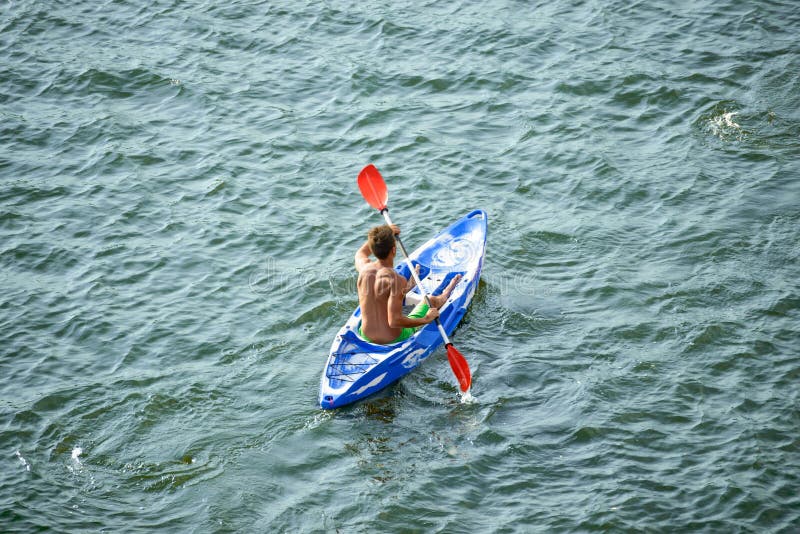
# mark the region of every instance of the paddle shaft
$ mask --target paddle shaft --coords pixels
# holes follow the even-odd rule
[[[431,303],[428,295],[420,280],[416,271],[410,259],[406,249],[398,234],[394,236],[401,249],[405,258],[405,261],[408,267],[428,306],[431,307]],[[451,345],[451,343],[438,317],[435,320],[437,326],[446,346]],[[393,225],[388,212],[388,208],[382,208],[381,213],[389,226]]]

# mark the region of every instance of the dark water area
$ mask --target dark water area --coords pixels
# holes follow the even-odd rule
[[[800,527],[800,332],[800,5],[791,1],[723,2],[398,2],[122,2],[5,2],[0,12],[0,532],[120,532],[796,532]],[[325,413],[316,404],[320,376],[332,338],[357,304],[352,256],[379,217],[361,198],[354,179],[366,163],[376,164],[388,182],[393,216],[411,249],[474,207],[489,212],[489,234],[483,282],[453,341],[472,367],[474,404],[462,404],[443,349],[391,389],[357,405]]]

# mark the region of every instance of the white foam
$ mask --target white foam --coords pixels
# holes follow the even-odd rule
[[[740,128],[740,125],[732,120],[733,116],[734,116],[738,113],[734,112],[729,112],[722,115],[722,117],[723,123],[727,126],[736,128]]]
[[[467,391],[461,394],[461,403],[464,404],[471,404],[475,402],[476,402],[476,398],[472,396],[469,389]]]
[[[15,454],[23,465],[25,467],[26,471],[31,471],[31,466],[29,462],[23,457],[19,450],[17,450]]]
[[[724,140],[733,137],[741,139],[744,134],[742,127],[733,119],[739,112],[726,112],[710,118],[709,123],[710,130],[712,134]]]

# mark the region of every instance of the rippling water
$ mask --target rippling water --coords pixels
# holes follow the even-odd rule
[[[800,334],[800,81],[800,7],[793,1],[665,2],[321,2],[317,3],[119,1],[63,3],[16,1],[0,5],[0,453],[0,531],[62,531],[521,532],[630,531],[791,532],[800,527]],[[489,211],[490,230],[483,284],[454,341],[473,367],[475,404],[462,406],[443,351],[378,398],[330,413],[316,407],[319,376],[333,335],[356,304],[352,255],[378,217],[363,201],[355,185],[356,174],[369,161],[380,167],[389,185],[393,217],[413,246],[473,207]]]

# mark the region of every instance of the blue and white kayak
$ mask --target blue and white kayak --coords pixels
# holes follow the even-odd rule
[[[332,409],[358,401],[394,383],[415,368],[443,343],[441,335],[434,322],[427,324],[405,341],[385,345],[370,343],[357,334],[362,315],[359,307],[335,336],[321,379],[319,401],[322,409]],[[439,294],[456,275],[461,274],[462,278],[453,289],[448,300],[440,309],[440,322],[449,336],[463,317],[477,289],[485,254],[487,227],[487,214],[482,210],[474,210],[452,224],[410,254],[411,263],[420,265],[420,278],[426,291],[433,295]],[[408,279],[411,272],[404,261],[395,268],[401,275]],[[411,292],[420,295],[419,288],[415,287]]]

